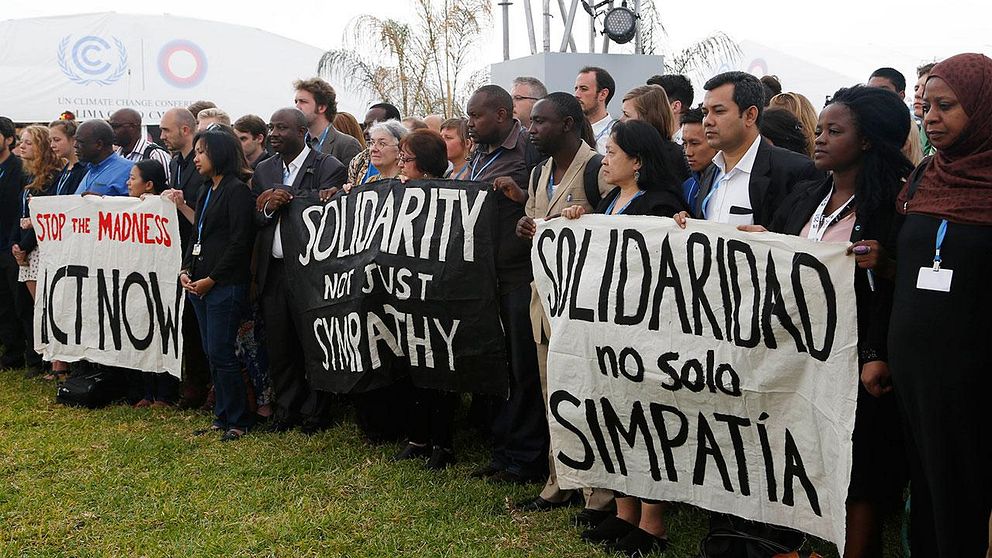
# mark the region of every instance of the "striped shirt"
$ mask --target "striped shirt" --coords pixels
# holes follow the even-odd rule
[[[165,171],[167,182],[170,180],[170,164],[171,156],[169,152],[157,146],[154,148],[148,149],[154,145],[142,136],[127,154],[123,153],[123,148],[119,146],[115,149],[116,153],[129,161],[136,162],[147,159],[159,161],[162,165]],[[144,156],[147,150],[148,156]]]

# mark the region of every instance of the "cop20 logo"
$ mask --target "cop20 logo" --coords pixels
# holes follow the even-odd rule
[[[66,36],[60,41],[58,51],[58,62],[61,70],[72,82],[84,85],[94,84],[101,85],[109,85],[119,80],[127,72],[128,66],[127,52],[122,42],[116,37],[111,37],[113,45],[101,37],[88,35],[80,38],[70,45],[72,36]]]

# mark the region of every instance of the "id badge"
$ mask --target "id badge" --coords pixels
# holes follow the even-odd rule
[[[197,256],[199,256],[201,252],[201,244],[199,243],[195,243],[192,249],[192,255]]]
[[[917,286],[918,289],[935,291],[940,292],[950,292],[953,273],[953,270],[947,269],[935,269],[932,267],[927,266],[920,268],[918,275]]]

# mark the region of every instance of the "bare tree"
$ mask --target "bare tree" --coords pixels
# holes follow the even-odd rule
[[[703,78],[702,72],[723,60],[737,61],[743,54],[738,44],[723,32],[717,32],[677,52],[665,52],[665,73],[692,75]],[[642,4],[641,17],[642,40],[645,54],[660,54],[662,39],[668,36],[654,0],[644,0]]]
[[[491,2],[487,0],[416,0],[416,20],[414,24],[364,15],[350,22],[344,38],[344,48],[325,52],[318,65],[318,73],[333,79],[340,79],[356,89],[368,91],[380,99],[398,105],[404,115],[440,113],[449,116],[461,114],[475,76],[469,67],[471,56],[491,18]]]

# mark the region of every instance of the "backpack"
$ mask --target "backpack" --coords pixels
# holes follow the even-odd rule
[[[599,189],[599,182],[598,178],[603,156],[597,153],[592,156],[587,162],[583,172],[583,185],[586,198],[590,205],[595,209],[599,204],[601,200]],[[537,165],[532,170],[530,180],[530,187],[532,194],[536,193],[536,182],[544,165]]]
[[[142,153],[142,159],[146,160],[151,158],[151,154],[155,151],[158,150],[165,152],[168,156],[169,153],[166,149],[153,142],[149,142],[149,143],[146,147]]]

